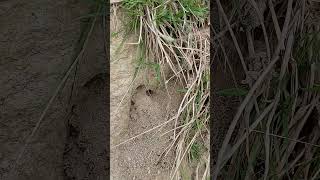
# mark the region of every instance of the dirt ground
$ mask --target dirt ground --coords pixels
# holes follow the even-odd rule
[[[170,119],[177,110],[183,94],[176,91],[179,88],[177,83],[173,80],[168,85],[168,91],[163,87],[150,86],[145,79],[151,80],[155,78],[152,73],[146,73],[142,70],[135,79],[134,77],[137,58],[137,46],[129,43],[137,42],[137,38],[133,35],[131,35],[123,41],[121,34],[111,39],[111,88],[110,92],[111,100],[111,119],[110,123],[111,127],[111,150],[110,154],[111,164],[111,179],[117,180],[128,179],[144,180],[151,179],[168,179],[170,176],[170,171],[174,162],[174,154],[172,150],[167,156],[163,157],[162,154],[170,144],[173,131],[165,133],[174,127],[174,122],[168,124],[162,128],[140,136],[133,140],[118,146],[118,144],[142,133]],[[125,25],[120,21],[123,14],[120,9],[114,9],[111,18],[111,33],[116,33]]]
[[[106,146],[108,142],[106,137],[107,125],[106,121],[107,109],[107,102],[106,93],[107,89],[106,82],[106,74],[101,73],[97,75],[90,81],[85,84],[79,97],[76,104],[73,105],[73,109],[67,124],[67,140],[64,153],[63,152],[64,166],[64,171],[65,179],[87,179],[91,180],[95,179],[100,180],[108,179],[107,166],[108,159],[107,158],[108,154]]]
[[[106,127],[107,107],[105,94],[107,81],[103,78],[106,72],[106,58],[103,46],[103,34],[101,23],[96,26],[87,49],[78,65],[76,76],[72,75],[69,79],[51,107],[39,129],[16,166],[14,162],[20,152],[27,137],[31,132],[49,99],[60,82],[71,63],[75,46],[80,35],[80,22],[77,18],[88,13],[88,4],[75,0],[51,1],[47,0],[41,1],[32,0],[28,1],[17,0],[5,1],[0,2],[0,60],[0,115],[0,179],[20,180],[29,179],[63,180],[76,179],[107,179],[107,151]],[[72,85],[74,90],[71,96]]]
[[[46,0],[41,2],[33,0],[27,1],[14,0],[0,2],[0,47],[0,70],[2,74],[0,81],[0,179],[11,180],[43,179],[50,180],[63,180],[108,179],[107,124],[109,113],[107,107],[108,100],[106,96],[107,89],[106,68],[107,64],[103,41],[104,32],[100,21],[98,21],[86,50],[77,66],[77,70],[68,80],[49,110],[35,135],[18,162],[16,160],[32,130],[35,126],[44,108],[72,62],[75,48],[80,34],[80,22],[77,18],[88,13],[88,5],[79,0],[67,0],[56,2]],[[124,50],[116,54],[116,58],[111,59],[110,85],[111,127],[111,146],[115,145],[146,130],[166,121],[178,107],[181,96],[176,90],[178,85],[174,81],[170,82],[168,91],[163,88],[150,88],[144,81],[145,77],[142,73],[132,85],[131,83],[135,68],[134,59],[136,50],[134,46],[130,45],[123,48]],[[174,125],[170,123],[158,131],[147,134],[114,149],[111,153],[111,169],[112,179],[166,179],[174,159],[173,154],[169,154],[165,157],[161,157],[162,151],[170,144],[171,133],[163,134]],[[111,52],[115,52],[121,40],[118,39],[111,48]],[[134,36],[126,41],[134,42]],[[118,104],[122,101],[121,105],[118,110]],[[122,99],[126,93],[126,98]]]
[[[175,158],[172,150],[166,157],[161,156],[166,148],[170,145],[172,133],[163,134],[174,128],[174,121],[165,126],[161,129],[144,135],[137,138],[114,149],[119,156],[117,156],[116,163],[118,164],[119,172],[121,172],[119,177],[115,177],[115,179],[167,179]],[[178,107],[179,99],[170,100],[165,90],[159,90],[153,91],[148,95],[148,90],[143,84],[136,89],[134,91],[131,101],[129,121],[122,134],[123,139],[128,139],[146,131],[168,120],[176,111]],[[174,85],[171,84],[170,91],[171,97],[177,98],[181,98],[177,92],[175,92]],[[174,103],[167,103],[169,102],[176,102]]]

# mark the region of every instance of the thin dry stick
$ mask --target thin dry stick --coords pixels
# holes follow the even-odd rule
[[[200,161],[197,165],[196,170],[196,176],[195,174],[196,178],[195,180],[199,180],[199,171],[200,163],[201,163]]]
[[[152,131],[165,125],[169,123],[174,120],[176,119],[174,118],[172,118],[168,120],[167,121],[152,128],[139,134],[124,141],[110,148],[111,149],[115,149],[115,148],[124,144],[137,138]]]
[[[278,41],[279,41],[281,36],[281,32],[278,20],[277,19],[277,15],[276,15],[272,1],[273,0],[268,0],[270,10],[273,22],[275,28],[276,34]]]
[[[292,6],[293,0],[288,0],[288,3],[286,15],[283,28],[281,35],[281,38],[279,42],[282,47],[284,42],[285,41],[281,41],[284,36],[286,35],[288,30],[291,17],[292,10]]]
[[[265,132],[257,130],[250,129],[250,131],[257,133],[259,133],[270,136],[278,138],[287,140],[302,144],[318,148],[320,148],[320,144],[316,144],[307,142],[292,138],[279,135],[271,133],[268,133],[268,134]]]

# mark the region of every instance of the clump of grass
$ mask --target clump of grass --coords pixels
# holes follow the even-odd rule
[[[215,165],[214,179],[316,179],[320,178],[319,165],[320,140],[319,111],[319,103],[320,95],[317,90],[319,78],[316,74],[320,70],[316,68],[319,61],[319,33],[305,23],[308,6],[303,10],[301,5],[302,1],[289,1],[278,2],[275,6],[272,1],[267,2],[269,9],[259,13],[266,15],[273,13],[277,16],[270,21],[266,21],[267,16],[260,19],[261,26],[254,27],[255,33],[264,37],[265,45],[274,48],[265,48],[270,55],[266,57],[268,62],[261,71],[257,71],[259,77],[251,84],[247,84],[250,88],[248,92],[242,93],[244,97],[230,126],[224,140]],[[254,33],[247,31],[246,37],[248,41],[242,42],[238,34],[233,34],[234,45],[241,44],[248,46],[247,53],[240,49],[236,49],[240,58],[244,55],[250,56],[255,55],[255,51],[250,50],[250,39],[254,38]],[[233,13],[223,12],[226,8],[221,5],[219,0],[217,0],[221,15],[226,24],[232,24],[226,16]],[[233,89],[221,92],[225,95],[242,95]],[[252,0],[243,2],[253,7],[257,5]],[[246,71],[247,63],[243,61],[244,71]],[[232,29],[230,26],[226,28],[232,33]],[[299,12],[306,12],[301,17]],[[273,79],[267,77],[275,75]],[[270,30],[264,31],[267,26]],[[286,17],[283,21],[280,17]],[[262,41],[256,37],[256,41]],[[272,42],[271,39],[278,39]],[[275,32],[278,28],[280,32]],[[234,9],[238,9],[237,5]]]
[[[176,162],[172,170],[170,179],[179,179],[182,175],[180,165],[186,159],[200,162],[203,153],[209,151],[208,147],[199,145],[208,143],[209,133],[207,126],[209,117],[209,90],[210,86],[209,81],[209,30],[208,26],[209,16],[208,11],[209,1],[205,0],[123,0],[121,5],[127,15],[127,32],[134,32],[139,36],[137,44],[144,45],[142,52],[144,57],[137,67],[152,68],[156,73],[156,78],[167,88],[168,81],[178,80],[183,88],[179,90],[184,96],[177,113],[174,117],[170,117],[174,124],[173,134],[174,140],[166,150],[165,156],[170,151],[174,150],[176,155]],[[164,71],[163,66],[169,66],[174,75],[170,78]],[[209,176],[209,156],[206,160],[206,165],[203,177]]]
[[[163,0],[124,0],[122,5],[128,15],[128,23],[130,28],[134,29],[138,29],[139,25],[141,25],[141,17],[145,17],[149,13],[147,9],[150,8],[149,10],[152,14],[154,23],[159,26],[168,24],[167,25],[175,27],[179,27],[180,25],[189,21],[194,21],[195,19],[200,22],[203,22],[208,15],[208,8],[205,1],[201,0],[183,0],[179,1]]]
[[[200,158],[202,149],[203,149],[203,145],[197,142],[196,142],[192,144],[190,150],[190,158],[192,161],[196,160],[197,162]]]

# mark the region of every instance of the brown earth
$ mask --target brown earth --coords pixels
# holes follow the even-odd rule
[[[73,56],[80,33],[80,22],[77,18],[88,13],[89,5],[76,0],[50,1],[38,1],[6,0],[0,2],[0,54],[0,175],[0,179],[22,180],[27,179],[37,180],[82,179],[107,179],[106,125],[107,121],[105,90],[106,80],[90,80],[97,75],[105,76],[106,70],[106,58],[103,46],[103,33],[100,22],[96,27],[86,50],[78,66],[76,76],[73,73],[47,113],[44,120],[16,166],[15,161],[23,146],[26,139],[30,134],[50,98],[73,60]],[[71,117],[71,109],[75,110]],[[73,92],[71,96],[72,84]]]
[[[53,93],[73,61],[74,52],[81,31],[79,17],[85,15],[89,12],[88,5],[77,0],[50,1],[46,0],[41,2],[33,0],[28,1],[16,0],[8,1],[0,1],[0,46],[5,48],[0,49],[0,97],[0,179],[18,180],[37,179],[55,180],[88,179],[108,179],[107,124],[108,115],[106,94],[108,90],[106,84],[106,58],[103,39],[104,33],[99,19],[91,37],[86,50],[77,66],[77,71],[73,72],[50,108],[35,135],[23,154],[21,160],[15,164],[17,156],[21,151],[28,137],[38,121],[40,116]],[[135,82],[131,85],[135,67],[134,60],[136,50],[134,45],[125,45],[124,50],[117,53],[111,61],[110,83],[111,129],[111,146],[164,122],[169,118],[178,106],[181,96],[177,91],[178,85],[173,81],[169,83],[168,90],[161,88],[150,88],[145,81],[145,74],[141,73]],[[174,161],[174,154],[170,153],[165,158],[159,157],[170,142],[170,133],[160,136],[172,128],[174,124],[169,124],[162,129],[147,134],[114,149],[111,153],[111,172],[114,179],[148,179],[152,178],[167,179],[169,171]],[[122,39],[118,39],[111,47],[111,52],[115,52]],[[124,95],[126,95],[119,107],[118,112],[116,110]],[[133,37],[126,42],[135,42]],[[150,80],[155,78],[151,75],[147,74]]]
[[[162,135],[166,132],[174,128],[173,123],[169,123],[161,129],[157,129],[149,133],[145,134],[119,146],[118,144],[142,133],[166,121],[173,116],[173,113],[177,111],[182,94],[177,92],[179,86],[173,79],[168,85],[167,91],[164,87],[157,87],[148,83],[148,81],[154,81],[155,77],[152,72],[148,72],[143,69],[138,73],[137,77],[134,77],[137,57],[137,45],[128,43],[136,43],[138,38],[134,35],[130,35],[123,40],[124,34],[120,34],[111,38],[111,87],[110,91],[111,101],[111,119],[110,123],[111,127],[111,150],[110,154],[111,162],[111,179],[117,180],[128,179],[134,179],[138,180],[145,179],[168,179],[170,176],[170,171],[174,162],[174,154],[172,150],[165,158],[161,156],[165,149],[170,145],[172,132]],[[119,32],[125,25],[122,21],[123,13],[119,8],[113,7],[111,15],[111,34]]]

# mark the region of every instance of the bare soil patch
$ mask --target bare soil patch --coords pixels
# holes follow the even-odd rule
[[[93,77],[106,71],[106,59],[103,47],[103,32],[100,24],[96,25],[87,49],[78,65],[77,73],[73,73],[47,113],[45,118],[17,165],[14,164],[25,142],[38,120],[44,108],[72,62],[74,53],[81,30],[79,17],[89,12],[89,5],[76,0],[50,1],[27,1],[13,0],[13,1],[0,1],[0,47],[0,70],[2,74],[0,80],[0,179],[19,180],[29,179],[66,180],[70,177],[77,179],[107,179],[106,172],[106,123],[106,99],[103,95],[106,83],[102,81],[89,83]],[[76,117],[70,118],[72,106],[75,111]],[[80,154],[78,144],[83,150]],[[77,173],[81,170],[81,174]]]

